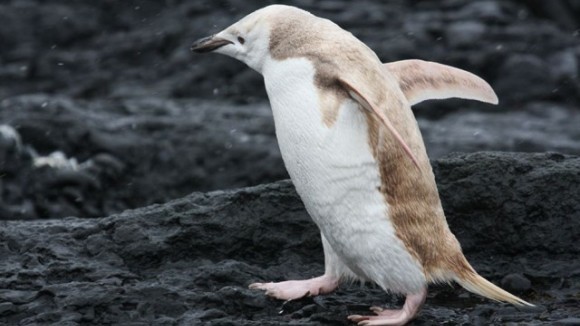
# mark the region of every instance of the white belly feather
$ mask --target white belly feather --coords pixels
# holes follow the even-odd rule
[[[400,239],[396,237],[394,229],[388,217],[388,206],[378,188],[380,184],[379,170],[368,143],[367,125],[365,118],[354,101],[348,100],[342,104],[336,122],[330,127],[323,124],[318,95],[314,83],[314,66],[306,59],[289,59],[282,61],[269,61],[263,72],[267,90],[273,111],[277,136],[283,159],[293,182],[309,213],[336,253],[349,268],[361,278],[374,281],[384,289],[404,293],[413,293],[424,287],[425,279],[421,266],[406,250]]]

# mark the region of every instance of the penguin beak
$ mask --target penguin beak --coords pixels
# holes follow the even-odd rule
[[[191,52],[201,53],[205,53],[213,51],[219,48],[228,44],[234,44],[230,41],[222,38],[220,38],[214,35],[207,37],[195,41],[191,47]]]

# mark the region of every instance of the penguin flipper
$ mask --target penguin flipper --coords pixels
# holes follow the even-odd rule
[[[348,93],[350,97],[354,100],[359,103],[359,105],[370,112],[374,113],[379,119],[387,128],[395,138],[402,147],[405,152],[413,162],[416,167],[420,169],[417,159],[408,146],[394,127],[383,112],[370,101],[355,87],[350,83],[342,78],[338,78],[338,82]]]
[[[481,78],[469,72],[446,65],[420,60],[405,60],[384,64],[383,68],[396,78],[403,92],[412,106],[425,100],[434,99],[459,98],[476,100],[492,104],[497,104],[498,100],[497,96],[489,84]]]

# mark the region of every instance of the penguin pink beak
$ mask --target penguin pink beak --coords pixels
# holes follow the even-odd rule
[[[191,52],[201,53],[205,53],[213,51],[221,47],[230,44],[234,43],[230,41],[214,35],[207,37],[195,41],[191,47]]]

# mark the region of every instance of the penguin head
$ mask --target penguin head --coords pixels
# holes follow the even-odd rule
[[[271,28],[283,15],[284,11],[299,9],[282,5],[271,5],[253,12],[237,22],[218,33],[198,40],[192,44],[191,51],[198,53],[206,53],[211,52],[220,53],[237,59],[245,63],[251,68],[261,73],[265,61],[270,57],[270,34]]]

